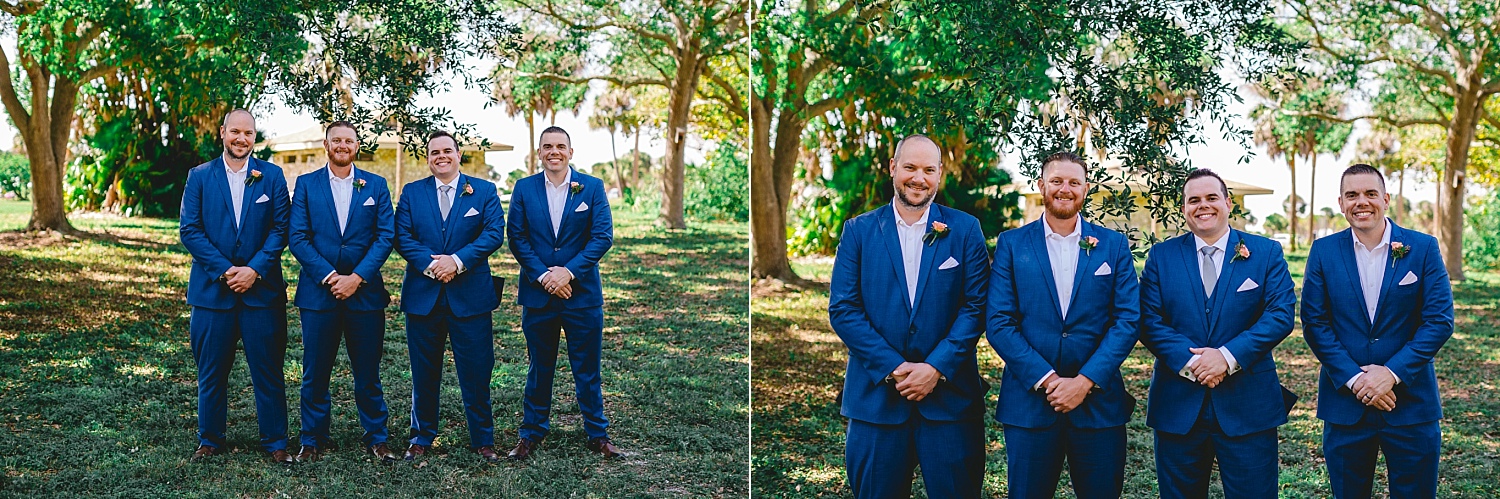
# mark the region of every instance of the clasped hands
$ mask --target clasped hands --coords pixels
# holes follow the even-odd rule
[[[549,267],[548,271],[540,278],[540,283],[548,293],[563,299],[570,299],[572,292],[571,286],[572,274],[566,268],[558,266]]]
[[[1228,373],[1229,365],[1227,360],[1219,349],[1206,347],[1200,348],[1191,348],[1189,352],[1200,356],[1190,369],[1198,383],[1209,388],[1214,388],[1224,380]]]
[[[1360,367],[1364,373],[1357,378],[1351,388],[1360,402],[1366,405],[1388,412],[1394,409],[1396,405],[1396,397],[1393,389],[1396,383],[1396,379],[1393,373],[1385,366],[1372,364]]]
[[[902,396],[911,401],[921,401],[933,391],[942,377],[941,373],[929,364],[921,363],[903,362],[891,373],[891,377],[896,381],[896,387]]]
[[[341,275],[335,273],[330,275],[322,282],[329,287],[331,292],[337,300],[344,300],[353,295],[364,282],[363,278],[357,274]]]
[[[233,266],[221,275],[220,280],[224,281],[234,293],[243,293],[249,290],[260,276],[256,270],[246,266]]]
[[[1058,413],[1067,413],[1077,408],[1095,386],[1094,382],[1086,376],[1081,374],[1075,377],[1060,377],[1055,372],[1047,376],[1042,383],[1042,387],[1045,391],[1049,403]]]
[[[434,279],[442,283],[449,283],[458,273],[458,268],[457,264],[450,255],[429,255],[434,260],[429,266],[427,270]]]

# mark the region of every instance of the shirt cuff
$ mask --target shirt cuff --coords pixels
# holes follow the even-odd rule
[[[1345,383],[1346,387],[1347,387],[1353,390],[1353,386],[1360,377],[1365,374],[1362,372],[1357,374],[1352,377]]]
[[[1398,375],[1395,374],[1393,370],[1386,369],[1391,372],[1391,374],[1395,381],[1395,384],[1401,384],[1402,382]]]
[[[462,260],[455,255],[447,255],[453,259],[456,265],[457,269],[455,274],[460,274],[464,272],[466,268]]]
[[[536,280],[536,281],[540,283],[544,281],[546,277],[550,274],[550,270],[541,274]]]
[[[1218,349],[1224,357],[1228,365],[1228,369],[1226,374],[1234,374],[1240,370],[1239,364],[1233,355],[1226,347],[1220,346]]]
[[[1190,359],[1178,373],[1181,376],[1196,383],[1198,380],[1192,369],[1195,364],[1202,356],[1201,354],[1194,354]]]
[[[568,279],[570,282],[576,279],[576,277],[570,270],[565,267],[561,267],[566,273],[567,271]]]
[[[331,271],[326,277],[319,282],[322,284],[328,284],[329,279],[336,275],[337,274],[336,269],[335,271]]]
[[[1041,388],[1046,379],[1057,372],[1054,370],[1049,370],[1049,372],[1036,382],[1033,387],[1033,390],[1037,390]]]

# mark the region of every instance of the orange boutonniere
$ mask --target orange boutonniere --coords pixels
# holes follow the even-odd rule
[[[355,179],[353,182],[353,186],[357,192],[366,185],[366,181],[363,179]]]
[[[947,236],[950,231],[947,225],[942,222],[935,221],[931,222],[929,231],[924,235],[923,240],[929,246],[933,244],[936,240]]]
[[[1231,261],[1248,260],[1251,254],[1250,251],[1243,241],[1239,241],[1234,249],[1235,253]]]
[[[1096,248],[1098,244],[1098,238],[1091,236],[1086,236],[1079,240],[1079,247],[1085,251],[1087,255],[1091,254],[1091,250]]]
[[[1392,241],[1390,244],[1390,248],[1391,266],[1394,268],[1395,260],[1405,257],[1410,249],[1409,247],[1400,242]]]
[[[263,174],[258,170],[252,169],[247,175],[244,184],[247,186],[251,185],[263,179]]]
[[[462,194],[466,196],[471,195],[475,192],[474,191],[471,184],[465,181]]]
[[[583,186],[577,182],[570,182],[570,192],[573,194],[579,194],[583,190]]]

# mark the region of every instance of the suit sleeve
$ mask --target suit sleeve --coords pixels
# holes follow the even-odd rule
[[[280,170],[274,170],[275,176],[267,176],[270,183],[271,220],[272,226],[261,249],[250,260],[247,266],[255,270],[259,275],[264,276],[273,270],[273,266],[280,267],[280,258],[288,244],[288,228],[290,216],[290,201],[284,175]]]
[[[867,314],[860,290],[861,241],[859,235],[853,232],[854,223],[850,221],[845,224],[836,254],[830,286],[829,320],[832,328],[849,349],[852,361],[866,370],[870,379],[880,382],[906,361],[875,329]]]
[[[181,241],[197,264],[203,265],[209,276],[216,279],[227,271],[232,265],[231,261],[220,252],[208,238],[202,214],[204,179],[202,173],[207,170],[190,170],[185,187],[180,212],[180,225],[179,232]]]
[[[482,264],[487,261],[489,257],[503,245],[505,234],[504,210],[499,200],[498,191],[487,193],[484,201],[482,214],[484,226],[478,237],[455,252],[456,256],[467,263],[471,267]]]
[[[388,185],[382,182],[374,198],[376,214],[375,239],[363,258],[354,269],[354,273],[367,281],[377,275],[392,251],[395,230],[394,218]]]
[[[1088,377],[1102,390],[1106,391],[1124,387],[1113,386],[1110,380],[1116,379],[1121,365],[1134,347],[1138,339],[1139,305],[1139,285],[1128,241],[1123,236],[1115,238],[1118,242],[1113,253],[1114,281],[1113,321],[1099,346],[1079,370],[1079,374]]]
[[[1154,250],[1145,264],[1140,283],[1140,297],[1141,317],[1139,330],[1141,342],[1158,358],[1175,373],[1183,368],[1194,355],[1189,349],[1199,347],[1168,324],[1163,294],[1160,269],[1162,256]]]
[[[408,188],[403,190],[394,215],[395,231],[395,250],[412,266],[418,269],[424,269],[433,262],[431,256],[437,253],[422,244],[415,234],[411,205],[412,189]]]
[[[997,241],[994,261],[989,278],[986,311],[987,320],[986,337],[988,341],[1004,361],[1007,371],[1015,373],[1017,378],[1029,384],[1044,378],[1055,369],[1041,355],[1037,353],[1017,329],[1020,317],[1019,300],[1015,285],[1015,272],[1011,255],[1012,249],[1004,236]]]
[[[303,268],[307,269],[310,276],[326,276],[335,271],[334,267],[316,251],[312,241],[313,231],[308,203],[309,192],[303,184],[300,176],[296,181],[298,195],[292,197],[292,203],[289,226],[288,248]]]
[[[1441,255],[1435,243],[1430,241],[1423,256],[1424,264],[1421,280],[1423,284],[1422,322],[1409,341],[1386,362],[1386,366],[1401,380],[1413,380],[1425,364],[1432,362],[1436,354],[1454,332],[1454,309],[1449,276],[1442,262]]]
[[[539,258],[532,247],[529,233],[531,229],[529,219],[526,215],[526,199],[519,181],[513,190],[509,213],[511,222],[506,228],[511,252],[517,261],[520,268],[521,281],[518,285],[537,285],[537,279],[547,272],[548,268]]]
[[[571,273],[576,278],[595,269],[599,261],[612,246],[613,236],[612,214],[601,184],[590,190],[594,193],[590,210],[591,214],[591,236],[584,249],[574,256],[565,266]]]
[[[1270,352],[1289,335],[1293,326],[1296,298],[1294,288],[1283,252],[1279,244],[1271,245],[1269,268],[1263,278],[1265,290],[1264,298],[1265,306],[1258,320],[1245,331],[1241,332],[1223,345],[1232,354],[1239,365],[1243,368],[1253,365]]]
[[[964,279],[964,301],[946,337],[926,358],[926,362],[945,375],[955,373],[965,360],[973,358],[979,337],[984,331],[984,310],[988,283],[986,265],[988,257],[981,228],[975,223],[966,229],[962,245],[962,251]]]
[[[1323,256],[1315,245],[1309,257],[1305,272],[1301,311],[1305,340],[1316,357],[1330,371],[1334,384],[1340,390],[1349,390],[1345,383],[1356,375],[1363,372],[1338,339],[1332,328],[1332,310],[1324,274]],[[1358,293],[1358,288],[1344,292]]]

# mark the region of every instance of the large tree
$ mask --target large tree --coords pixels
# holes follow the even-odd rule
[[[1483,137],[1477,132],[1482,124],[1500,127],[1500,116],[1492,115],[1490,107],[1500,90],[1500,6],[1492,0],[1469,2],[1428,2],[1401,0],[1287,0],[1292,18],[1308,27],[1307,40],[1314,52],[1326,62],[1327,70],[1315,75],[1365,93],[1371,103],[1370,113],[1349,117],[1307,113],[1334,121],[1375,120],[1397,128],[1434,126],[1447,132],[1438,195],[1436,234],[1450,279],[1464,280],[1462,243],[1464,203],[1471,151],[1477,141],[1492,147],[1500,144],[1500,137]]]
[[[678,0],[647,0],[639,2],[620,2],[616,0],[507,0],[540,23],[546,23],[555,32],[577,37],[588,42],[586,54],[601,54],[592,61],[599,71],[582,77],[544,72],[529,75],[569,83],[603,80],[620,87],[657,86],[667,91],[666,120],[661,132],[667,149],[662,172],[662,201],[659,221],[669,228],[685,228],[684,208],[685,150],[689,137],[694,101],[700,98],[723,98],[742,101],[742,91],[716,72],[713,61],[720,58],[742,58],[747,36],[745,26],[746,2],[738,0],[709,0],[693,2]],[[713,86],[714,91],[704,94],[703,83]]]

